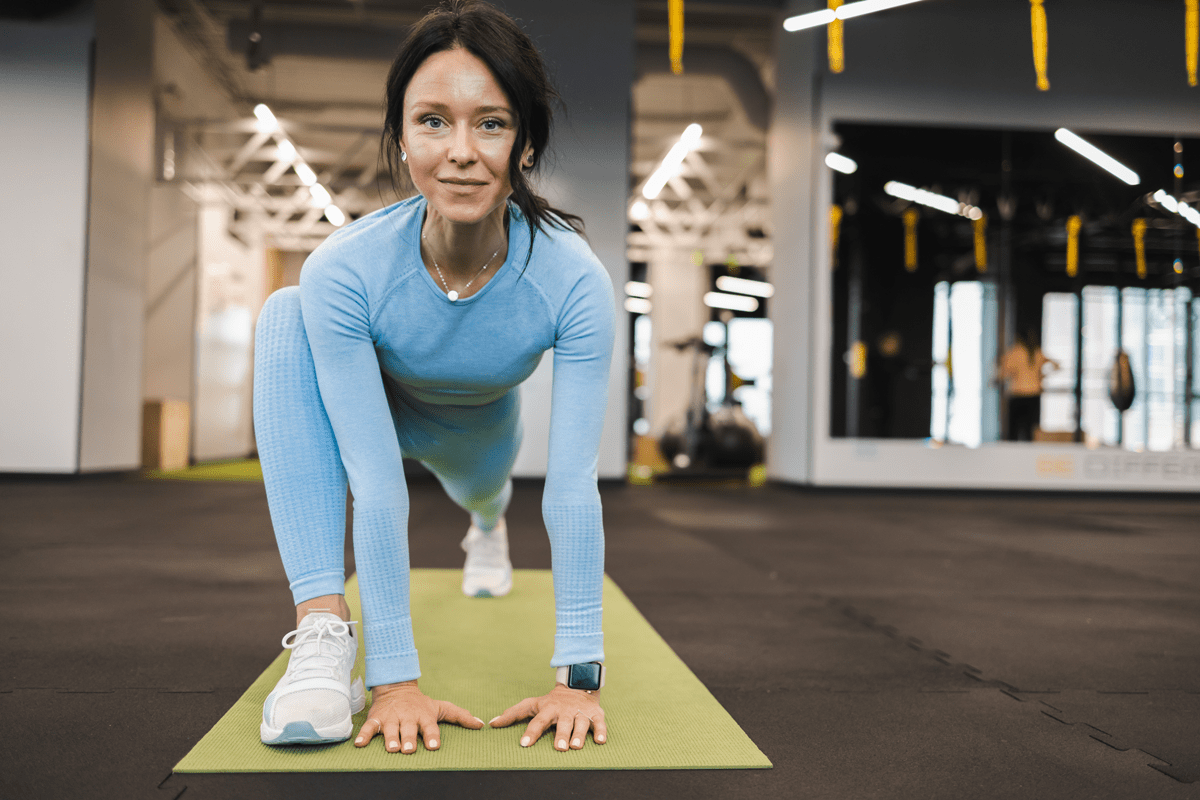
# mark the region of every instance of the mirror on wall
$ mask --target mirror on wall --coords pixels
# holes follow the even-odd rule
[[[832,294],[830,433],[832,437],[925,439],[935,444],[978,446],[1000,441],[1075,443],[1135,450],[1197,449],[1200,445],[1200,155],[1200,138],[1116,135],[1063,129],[1035,131],[848,124],[835,124],[834,152],[826,161],[834,172],[833,205],[830,211]]]

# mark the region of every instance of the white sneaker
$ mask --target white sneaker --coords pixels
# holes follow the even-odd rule
[[[352,715],[365,708],[365,692],[362,677],[352,679],[351,675],[357,654],[358,641],[351,629],[354,622],[347,623],[332,613],[313,610],[303,618],[298,629],[284,636],[282,645],[292,651],[286,672],[265,700],[260,731],[261,741],[267,745],[318,744],[347,740],[352,734]]]
[[[467,556],[464,568],[462,589],[464,594],[470,597],[501,597],[509,593],[512,587],[512,566],[509,557],[506,524],[503,517],[494,530],[486,533],[472,523],[461,545]]]

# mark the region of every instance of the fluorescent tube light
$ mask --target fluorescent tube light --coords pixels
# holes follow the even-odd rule
[[[330,204],[325,207],[324,212],[325,216],[334,226],[339,227],[345,224],[346,219],[344,214],[339,207],[333,204]]]
[[[625,290],[626,294],[632,297],[643,298],[648,298],[652,296],[653,292],[653,287],[647,283],[635,281],[628,281],[625,285]]]
[[[895,181],[890,181],[884,185],[884,191],[888,194],[899,198],[931,207],[955,215],[959,214],[963,205],[951,198]]]
[[[314,207],[324,207],[329,205],[332,201],[331,194],[320,184],[314,184],[308,188],[313,200]]]
[[[276,118],[269,108],[269,107],[261,103],[254,107],[254,113],[258,120],[255,127],[262,132],[270,132],[278,129],[278,122]]]
[[[629,216],[631,220],[639,222],[648,219],[651,214],[649,206],[643,199],[637,199],[631,205],[629,211]]]
[[[1153,199],[1169,212],[1177,214],[1200,229],[1200,211],[1160,189],[1153,194]]]
[[[982,210],[974,206],[959,202],[951,198],[895,181],[890,181],[884,185],[884,191],[888,194],[908,201],[918,203],[951,214],[963,216],[973,220],[980,219],[983,215]]]
[[[1172,213],[1178,213],[1178,200],[1161,189],[1154,193],[1153,198],[1158,202],[1167,210]]]
[[[647,199],[655,199],[668,181],[677,174],[686,155],[693,149],[700,139],[702,134],[702,128],[699,124],[693,123],[686,128],[679,140],[668,152],[659,166],[650,177],[642,190],[643,196]]]
[[[784,21],[783,26],[786,31],[792,32],[828,24],[836,19],[836,14],[834,10],[825,9],[790,17]]]
[[[840,154],[831,152],[825,157],[825,162],[828,167],[844,174],[853,174],[857,169],[858,165],[854,160]]]
[[[284,161],[289,163],[295,160],[297,156],[297,152],[293,144],[287,138],[282,138],[277,141],[277,146],[279,154],[279,160]]]
[[[836,17],[843,20],[916,2],[920,0],[861,0],[857,2],[848,3],[836,9]]]
[[[736,311],[753,312],[759,308],[759,302],[755,298],[738,295],[715,292],[707,292],[703,298],[703,303],[712,308],[727,309]]]
[[[313,170],[303,161],[297,161],[292,164],[294,170],[301,180],[304,185],[311,186],[317,182],[317,177]]]
[[[627,312],[635,314],[649,314],[652,310],[652,304],[650,300],[644,298],[634,297],[627,297],[624,303],[624,307]]]
[[[722,276],[717,278],[716,287],[724,292],[730,292],[766,298],[772,297],[775,292],[774,286],[766,282],[746,279],[729,276]]]
[[[843,20],[916,2],[921,0],[861,0],[842,5],[836,10],[825,9],[794,16],[786,19],[783,24],[784,30],[792,32],[831,23],[836,19]]]
[[[1059,141],[1082,155],[1131,186],[1137,185],[1141,182],[1138,174],[1072,132],[1064,128],[1058,128],[1055,133],[1055,138]]]

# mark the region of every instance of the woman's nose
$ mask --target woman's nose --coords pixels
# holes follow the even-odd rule
[[[448,159],[453,162],[462,165],[473,163],[476,159],[475,145],[470,128],[466,126],[459,126],[453,133],[448,153]]]

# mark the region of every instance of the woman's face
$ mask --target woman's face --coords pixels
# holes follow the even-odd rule
[[[457,48],[430,55],[415,72],[405,91],[403,126],[400,139],[413,182],[431,208],[452,222],[474,224],[503,208],[512,191],[507,164],[516,137],[517,119],[508,99],[484,62],[463,48]]]

